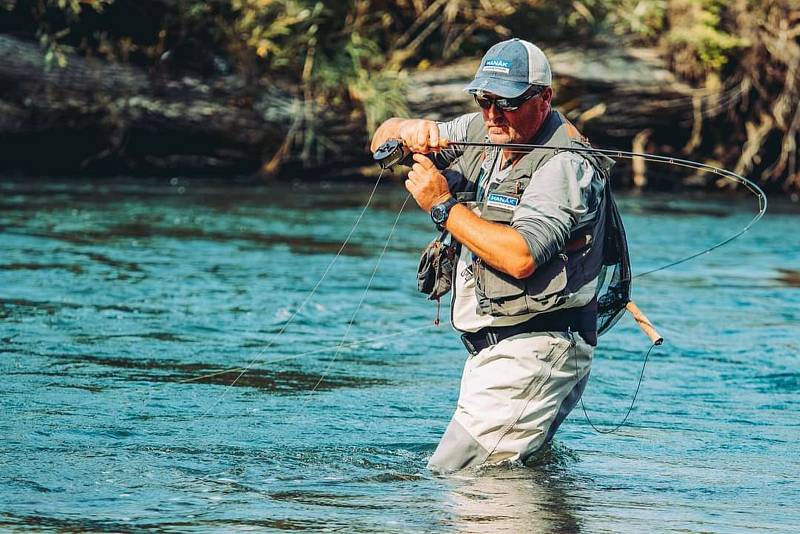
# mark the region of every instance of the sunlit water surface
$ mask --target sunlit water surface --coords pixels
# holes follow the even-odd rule
[[[633,295],[668,340],[652,354],[630,423],[611,436],[593,432],[579,406],[565,423],[552,448],[532,467],[506,466],[438,478],[424,468],[454,408],[465,352],[446,323],[434,328],[435,306],[414,290],[418,250],[433,236],[431,221],[411,203],[405,208],[377,271],[375,266],[405,195],[398,185],[381,187],[340,257],[330,266],[369,195],[370,186],[223,184],[174,179],[162,181],[3,180],[0,184],[0,523],[2,530],[266,530],[374,532],[489,532],[796,531],[799,520],[800,409],[800,247],[797,210],[778,206],[747,235],[726,247],[683,266],[640,279]],[[621,198],[636,271],[641,272],[714,243],[746,224],[756,207],[753,199],[696,201],[674,197]],[[585,397],[587,411],[597,426],[611,425],[624,416],[649,343],[627,317],[601,342]]]

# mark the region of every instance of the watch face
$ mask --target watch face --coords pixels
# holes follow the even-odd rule
[[[442,223],[446,219],[447,211],[443,205],[437,205],[432,208],[431,212],[431,216],[432,220],[436,223]]]

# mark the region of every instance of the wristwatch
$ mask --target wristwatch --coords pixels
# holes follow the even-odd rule
[[[443,231],[444,229],[444,225],[449,215],[450,209],[458,202],[454,196],[444,202],[433,206],[430,213],[431,219],[435,223],[438,230]]]

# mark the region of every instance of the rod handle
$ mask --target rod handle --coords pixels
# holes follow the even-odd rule
[[[657,346],[663,343],[663,337],[658,333],[653,325],[650,321],[633,301],[629,301],[626,306],[627,311],[632,315],[637,324],[648,337],[649,337],[653,344]]]

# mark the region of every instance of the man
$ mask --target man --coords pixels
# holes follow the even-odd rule
[[[604,185],[611,168],[611,160],[586,153],[540,149],[458,147],[460,141],[586,147],[585,140],[561,114],[552,108],[551,67],[541,50],[527,41],[512,39],[493,46],[483,58],[473,81],[465,90],[471,93],[482,111],[441,123],[420,119],[390,118],[377,129],[372,141],[373,152],[388,139],[400,139],[413,154],[414,164],[404,184],[423,211],[429,212],[439,228],[446,229],[461,246],[454,273],[451,320],[471,354],[465,365],[457,409],[428,466],[436,472],[450,472],[469,466],[513,460],[524,461],[547,444],[580,397],[588,378],[596,335],[596,285],[603,263],[604,221]]]

